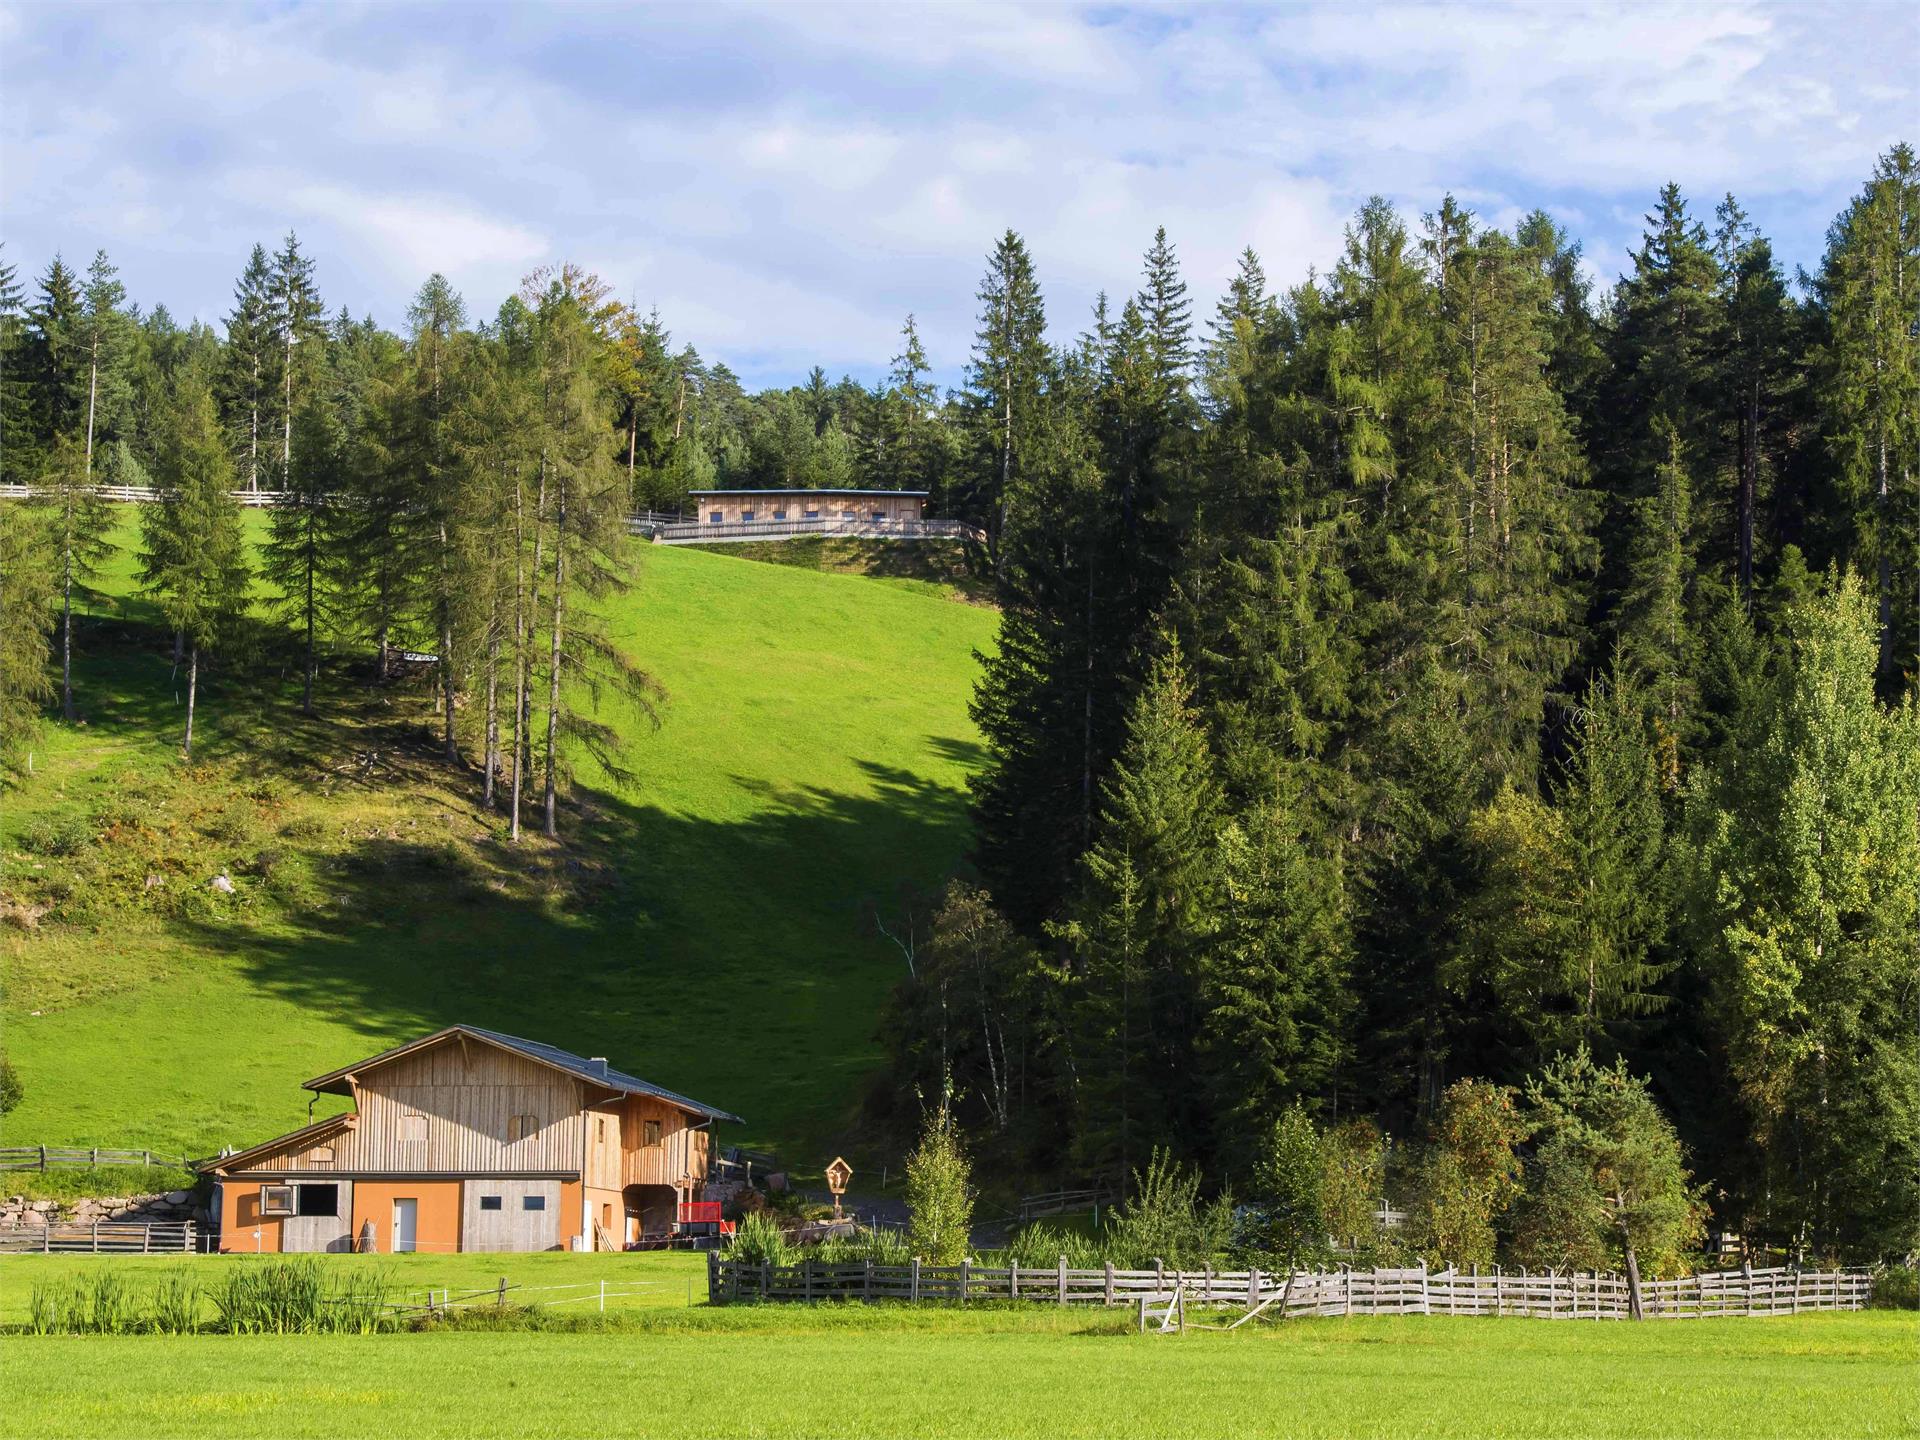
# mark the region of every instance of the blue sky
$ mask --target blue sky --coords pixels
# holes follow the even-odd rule
[[[1346,218],[1369,193],[1384,193],[1415,219],[1449,190],[1495,224],[1541,204],[1579,235],[1602,282],[1620,272],[1659,184],[1677,179],[1703,215],[1731,188],[1792,265],[1816,263],[1826,226],[1893,140],[1920,140],[1920,5],[1082,7],[861,5],[679,6],[0,4],[0,240],[24,278],[59,251],[78,266],[105,247],[137,301],[218,322],[250,245],[295,229],[316,258],[325,299],[395,325],[422,278],[441,269],[484,315],[535,265],[565,258],[585,263],[753,385],[797,381],[815,362],[869,380],[886,368],[903,315],[915,311],[942,380],[958,380],[985,251],[1005,226],[1027,236],[1061,337],[1080,329],[1097,290],[1130,291],[1155,225],[1168,226],[1202,314],[1249,243],[1281,284],[1333,260]]]

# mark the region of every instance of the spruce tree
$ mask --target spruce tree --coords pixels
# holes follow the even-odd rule
[[[277,475],[282,486],[291,463],[293,414],[322,369],[325,308],[314,285],[314,261],[300,251],[297,237],[291,230],[273,260],[269,288],[271,321],[279,346],[279,374],[278,415],[281,431]]]
[[[95,447],[117,437],[121,420],[130,400],[129,367],[131,339],[128,317],[121,311],[127,295],[104,251],[99,251],[89,268],[82,298],[82,313],[76,340],[85,368],[85,475],[90,481],[96,478]]]
[[[44,508],[46,532],[51,547],[59,592],[61,669],[60,698],[63,717],[70,722],[77,718],[72,683],[74,599],[93,595],[87,583],[114,548],[109,538],[114,522],[111,506],[104,500],[88,474],[88,459],[84,443],[77,435],[57,437],[35,484],[35,500]]]
[[[42,704],[55,692],[49,678],[50,644],[56,576],[39,517],[30,507],[13,502],[0,502],[0,766],[31,774],[32,742],[40,725]]]
[[[964,400],[972,433],[974,454],[963,492],[957,497],[964,516],[987,526],[994,567],[999,570],[1011,496],[1040,418],[1041,399],[1053,361],[1045,339],[1045,309],[1035,270],[1023,240],[1009,229],[994,246],[977,296],[980,306],[979,324],[967,374]]]
[[[270,423],[275,363],[273,273],[265,247],[256,244],[236,287],[233,308],[226,319],[219,394],[233,452],[249,491],[258,490],[266,453],[264,429]]]
[[[333,629],[339,617],[338,599],[345,580],[349,463],[346,437],[333,406],[320,396],[309,396],[299,407],[294,426],[294,460],[286,479],[286,496],[269,514],[269,533],[261,551],[261,572],[277,597],[275,608],[298,630],[302,654],[302,714],[312,715],[321,631]]]
[[[50,448],[57,437],[77,433],[85,418],[75,398],[84,394],[84,305],[78,279],[57,254],[38,283],[38,298],[28,311],[24,366],[28,392],[29,429],[33,446],[41,453]]]
[[[178,393],[156,472],[161,500],[142,509],[143,549],[140,574],[145,590],[154,597],[170,628],[183,635],[187,646],[188,677],[182,753],[192,759],[201,652],[227,640],[245,613],[250,579],[241,508],[231,493],[234,476],[211,396],[204,388],[190,387]]]

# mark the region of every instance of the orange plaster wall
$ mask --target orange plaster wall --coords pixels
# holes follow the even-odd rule
[[[355,1180],[353,1187],[351,1236],[356,1249],[364,1226],[371,1219],[377,1253],[392,1253],[392,1208],[395,1198],[416,1198],[416,1249],[422,1253],[455,1253],[460,1247],[461,1185],[460,1181],[385,1181]]]
[[[582,1234],[582,1183],[578,1181],[563,1181],[560,1188],[560,1217],[558,1230],[559,1244],[563,1250],[571,1250],[574,1238]]]
[[[261,1216],[260,1182],[229,1179],[221,1182],[222,1205],[220,1245],[224,1253],[278,1253],[281,1248],[281,1219]]]
[[[585,1192],[590,1218],[601,1222],[616,1246],[624,1244],[625,1234],[624,1198],[623,1192],[619,1190],[590,1187]],[[603,1206],[610,1210],[610,1217],[603,1217]],[[577,1225],[577,1206],[576,1202],[576,1229]]]

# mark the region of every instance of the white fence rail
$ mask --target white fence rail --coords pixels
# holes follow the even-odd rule
[[[709,1298],[712,1302],[849,1300],[968,1303],[1030,1301],[1061,1305],[1168,1306],[1254,1311],[1280,1315],[1495,1315],[1569,1319],[1624,1319],[1630,1317],[1629,1282],[1619,1274],[1405,1269],[1344,1270],[1275,1274],[1255,1270],[1069,1269],[1063,1261],[1052,1267],[846,1263],[779,1266],[727,1260],[715,1254],[709,1258]],[[1783,1268],[1707,1272],[1674,1280],[1642,1282],[1643,1311],[1648,1318],[1691,1318],[1712,1315],[1764,1315],[1865,1308],[1872,1295],[1869,1271],[1818,1272]]]

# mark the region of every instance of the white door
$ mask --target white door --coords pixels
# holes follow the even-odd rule
[[[400,1198],[393,1201],[392,1248],[393,1253],[406,1253],[415,1251],[417,1228],[417,1200],[413,1198]]]

